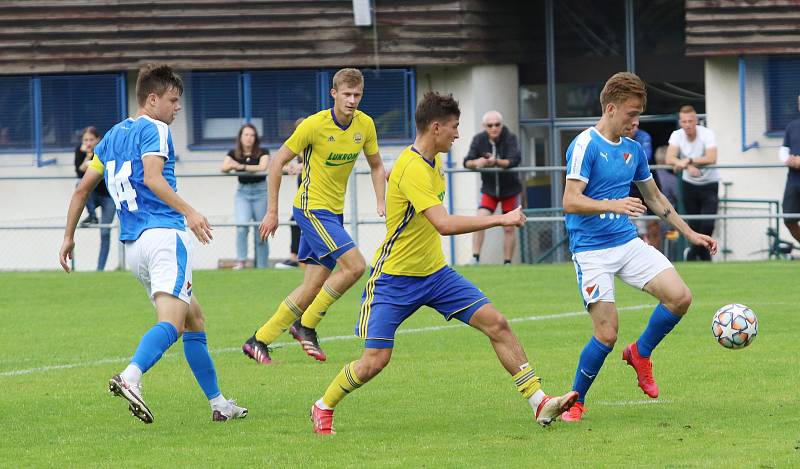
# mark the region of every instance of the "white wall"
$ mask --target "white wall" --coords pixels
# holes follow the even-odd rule
[[[780,145],[780,139],[762,139],[770,146],[742,151],[740,100],[737,57],[724,57],[706,59],[705,68],[707,125],[716,133],[718,144],[718,163],[723,164],[774,164],[779,162],[776,147]],[[787,170],[782,168],[766,169],[730,169],[720,170],[723,181],[731,183],[728,187],[727,196],[734,198],[758,198],[782,200]],[[765,254],[750,254],[766,247],[766,232],[767,221],[728,221],[728,243],[733,252],[727,259],[749,259],[764,258]],[[759,101],[752,98],[760,89],[763,97],[763,87],[755,86],[763,80],[757,69],[750,69],[748,89],[752,96],[748,101],[748,122],[766,122],[766,98]],[[718,222],[715,234],[721,238],[725,235],[722,230],[723,223]],[[761,102],[761,108],[752,104]]]
[[[418,67],[417,72],[417,98],[421,98],[425,92],[431,90],[453,94],[459,102],[461,113],[459,129],[459,137],[454,144],[451,153],[456,168],[463,168],[462,162],[468,151],[472,139],[475,134],[483,131],[481,120],[484,113],[490,110],[499,110],[511,131],[518,135],[519,110],[518,91],[518,71],[516,65],[486,65],[467,67]],[[454,195],[454,213],[462,215],[472,215],[476,213],[479,199],[480,185],[480,178],[478,174],[462,174],[453,175],[453,187],[448,187],[448,191]],[[502,249],[503,238],[502,229],[498,227],[487,231],[482,251],[481,259],[482,263],[502,263],[503,256]],[[455,264],[466,264],[472,259],[472,235],[460,235],[455,238]],[[450,249],[448,240],[444,242],[445,254],[449,256]],[[519,248],[514,256],[519,259]]]
[[[473,135],[481,130],[480,121],[483,113],[490,109],[500,109],[513,131],[517,132],[518,112],[517,91],[518,85],[516,65],[503,66],[445,67],[421,67],[417,73],[417,92],[419,98],[428,89],[452,93],[460,101],[462,112],[460,131],[461,135],[454,146],[453,159],[459,168]],[[45,155],[57,159],[57,164],[38,168],[31,166],[31,155],[4,156],[0,172],[1,176],[68,176],[59,180],[0,180],[0,226],[28,224],[62,226],[74,185],[73,154]],[[237,183],[234,177],[193,178],[180,175],[217,173],[225,151],[189,151],[187,112],[183,111],[171,126],[176,153],[180,159],[176,166],[179,193],[214,224],[233,223],[233,200]],[[0,230],[0,270],[33,270],[58,268],[57,255],[63,233],[61,228],[18,231]],[[198,268],[216,268],[219,259],[235,257],[235,229],[218,227],[211,245],[197,247],[194,265]],[[477,175],[468,174],[454,176],[455,213],[473,214],[477,206],[479,179]],[[77,233],[76,266],[77,270],[94,270],[96,263],[99,235],[96,230],[85,229]],[[358,190],[358,218],[376,220],[374,193],[369,175],[360,175],[355,179]],[[367,259],[371,259],[386,233],[383,224],[363,226],[359,231],[359,247]],[[499,262],[502,258],[502,233],[498,227],[487,234],[483,255],[487,262]],[[281,227],[270,244],[270,259],[281,260],[289,257],[289,227]],[[296,185],[293,178],[286,176],[282,181],[280,219],[287,222]],[[471,236],[457,236],[457,263],[466,263],[471,257]],[[404,146],[382,146],[381,153],[389,167]],[[137,109],[134,90],[135,73],[128,76],[128,101],[131,114]],[[117,233],[112,231],[112,248],[106,268],[111,269],[117,265]],[[348,188],[345,210],[346,224],[350,218],[352,188]],[[362,157],[356,168],[367,170],[368,166]],[[449,240],[444,240],[445,254],[449,257]]]

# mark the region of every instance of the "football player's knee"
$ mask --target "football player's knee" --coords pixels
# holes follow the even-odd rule
[[[603,327],[597,328],[595,332],[596,338],[602,343],[612,348],[614,347],[618,337],[618,333],[617,328],[610,325],[610,324]]]
[[[693,298],[691,292],[688,287],[684,287],[682,292],[680,294],[675,300],[675,304],[673,312],[681,315],[685,314],[688,310],[691,304]]]
[[[388,364],[390,360],[390,356],[381,357],[374,357],[362,363],[362,372],[364,376],[358,376],[363,381],[369,380],[381,372]]]
[[[484,329],[484,333],[492,339],[498,339],[506,335],[511,333],[511,331],[509,323],[505,316],[497,312],[486,327]]]

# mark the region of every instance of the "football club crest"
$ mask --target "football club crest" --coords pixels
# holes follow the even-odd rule
[[[592,284],[594,285],[587,286],[585,289],[588,298],[591,299],[595,299],[599,297],[599,288],[597,284]]]
[[[632,158],[632,154],[630,153],[623,153],[623,157],[626,165],[630,162]]]
[[[354,142],[357,144],[361,144],[363,137],[361,133],[356,133],[353,138]]]

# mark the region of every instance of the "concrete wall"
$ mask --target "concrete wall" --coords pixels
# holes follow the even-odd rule
[[[778,164],[777,148],[782,140],[761,137],[762,147],[742,151],[742,136],[737,57],[722,57],[705,59],[707,125],[716,132],[718,144],[718,160],[720,164]],[[780,168],[766,169],[721,169],[722,180],[728,184],[727,196],[733,198],[760,198],[782,201],[787,169]],[[765,253],[751,254],[755,251],[766,249],[766,235],[767,221],[727,221],[727,240],[729,248],[733,251],[727,258],[742,260],[764,258]],[[761,136],[766,127],[766,99],[763,93],[763,74],[758,67],[750,67],[748,75],[748,127]],[[718,222],[715,234],[722,241],[725,237],[725,223]],[[740,208],[729,212],[733,214],[757,213],[751,210],[744,210],[745,204],[738,204]],[[757,99],[760,92],[762,99]]]
[[[49,224],[55,228],[24,231],[0,230],[0,270],[33,270],[58,268],[57,255],[63,233],[64,218],[74,186],[73,154],[47,154],[46,158],[56,158],[56,164],[37,168],[33,166],[31,155],[4,155],[0,176],[68,176],[66,180],[0,180],[0,226]],[[481,130],[480,120],[484,112],[490,109],[500,110],[513,131],[518,132],[517,69],[515,65],[502,66],[420,67],[417,72],[418,96],[430,89],[454,94],[460,102],[462,111],[460,135],[451,153],[459,168],[473,135]],[[214,224],[233,223],[233,202],[237,181],[232,177],[187,177],[191,174],[217,174],[225,151],[189,151],[187,112],[181,112],[171,127],[175,149],[180,161],[176,165],[179,193]],[[195,252],[195,267],[200,268],[216,268],[220,259],[235,258],[235,228],[217,227],[214,241],[208,246],[198,246]],[[357,204],[358,219],[377,221],[374,195],[369,174],[355,176],[348,189],[345,211],[346,224],[350,222],[353,203]],[[475,174],[462,174],[453,176],[454,212],[460,214],[475,214],[480,178]],[[96,263],[99,234],[95,229],[80,229],[76,236],[76,269],[94,270]],[[362,225],[358,232],[358,245],[366,258],[370,259],[385,236],[385,227],[381,224]],[[486,262],[500,262],[502,258],[502,232],[499,227],[488,232],[482,253]],[[288,227],[281,227],[270,244],[270,259],[283,260],[289,256],[290,231]],[[282,180],[280,218],[282,222],[288,221],[296,185],[293,178],[287,176]],[[455,238],[456,263],[467,263],[471,257],[471,235],[462,235]],[[393,163],[403,146],[381,146],[381,152],[388,168]],[[106,269],[113,269],[118,263],[118,233],[113,232],[111,251]],[[131,114],[137,109],[134,91],[135,77],[132,73],[128,78],[129,89],[128,100]],[[450,239],[444,238],[443,245],[446,256],[450,254]],[[358,169],[369,170],[362,157],[357,164]],[[353,199],[354,184],[358,198]]]

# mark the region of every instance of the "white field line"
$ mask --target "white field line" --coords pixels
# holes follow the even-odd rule
[[[648,400],[632,400],[610,401],[602,401],[592,402],[591,405],[610,406],[617,406],[622,407],[636,405],[644,405],[667,404],[672,403],[672,400],[662,399],[650,399]]]
[[[9,377],[60,370],[114,363],[124,363],[129,361],[131,357],[116,357],[102,359],[21,369],[0,372],[0,377]],[[510,318],[508,322],[512,323],[558,319],[587,315],[585,311],[577,311],[544,315],[515,318]],[[398,330],[396,334],[415,334],[463,327],[467,327],[464,323],[457,322],[453,324]],[[361,340],[353,335],[343,335],[321,338],[319,342],[326,342],[348,340]],[[619,312],[654,308],[653,303],[618,308]],[[213,354],[241,352],[241,347],[230,347],[209,350]],[[299,345],[296,341],[273,344],[277,348],[284,346]]]

